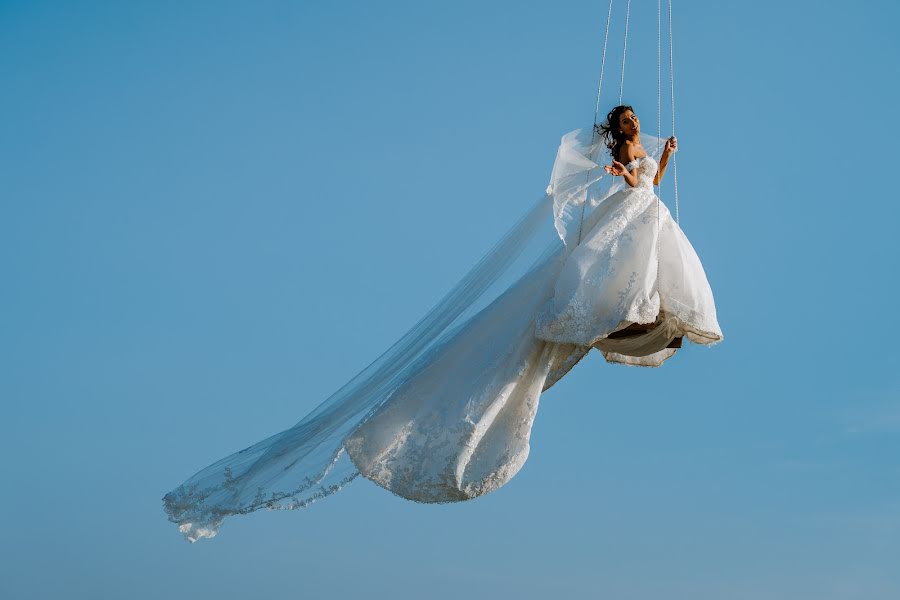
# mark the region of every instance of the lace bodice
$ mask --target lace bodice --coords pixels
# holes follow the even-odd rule
[[[646,156],[637,158],[625,165],[625,168],[630,171],[637,165],[638,171],[638,175],[639,181],[636,187],[653,189],[653,180],[656,175],[658,168],[658,164],[650,155]]]

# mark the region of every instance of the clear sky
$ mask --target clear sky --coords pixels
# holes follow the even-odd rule
[[[711,349],[689,345],[659,370],[607,365],[595,352],[542,398],[527,464],[505,488],[470,502],[434,507],[404,501],[361,478],[337,495],[297,512],[261,512],[228,520],[216,539],[188,545],[162,511],[161,496],[200,468],[296,422],[407,331],[543,192],[560,135],[591,123],[607,3],[600,1],[531,2],[58,2],[0,1],[0,421],[3,491],[0,501],[0,596],[11,599],[302,598],[607,598],[636,600],[893,599],[900,597],[900,356],[897,346],[898,243],[898,8],[896,2],[674,2],[681,225],[701,258],[714,291],[725,342]],[[656,5],[633,0],[625,95],[652,132],[656,119]],[[616,100],[624,0],[616,0],[605,109]]]

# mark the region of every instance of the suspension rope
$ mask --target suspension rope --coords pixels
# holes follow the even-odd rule
[[[657,156],[661,151],[661,99],[661,0],[657,0]],[[661,199],[661,181],[657,184],[658,190],[658,195]]]
[[[657,0],[657,156],[660,156],[661,148],[661,65],[661,0]],[[661,234],[661,212],[662,180],[660,179],[657,184],[657,238],[656,242],[657,274],[657,290],[659,289],[660,267],[660,262],[659,242]]]
[[[603,47],[598,85],[594,118],[594,125],[597,125],[600,107],[601,93],[606,59],[607,51],[607,45],[609,37],[609,30],[612,12],[613,0],[609,0],[608,12],[605,30]]]
[[[671,107],[672,127],[672,136],[676,136],[675,123],[675,94],[674,71],[673,44],[672,9],[672,0],[668,0],[669,50],[670,84]],[[672,155],[673,165],[673,175],[676,215],[676,221],[680,226],[679,211],[678,184],[677,171],[677,151]]]
[[[597,125],[599,114],[602,87],[606,58],[609,35],[609,30],[612,12],[613,0],[609,0],[607,19],[605,29],[604,39],[599,78],[591,140],[591,148],[588,159],[593,160],[593,148],[597,132]],[[587,203],[587,189],[585,192],[585,200],[582,204],[582,206],[577,245],[580,244],[582,237],[585,208]],[[589,181],[589,174],[586,174],[585,183]]]
[[[623,97],[625,71],[627,47],[628,33],[629,29],[630,9],[631,0],[627,0],[626,7],[626,14],[624,36],[623,45],[622,62],[620,84],[619,99],[619,103],[621,106]]]

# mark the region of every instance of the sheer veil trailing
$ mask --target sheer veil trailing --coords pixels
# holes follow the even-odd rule
[[[292,427],[222,459],[199,471],[163,498],[165,510],[187,539],[194,541],[204,537],[213,537],[226,517],[262,509],[298,509],[339,490],[360,474],[345,452],[345,440],[417,372],[427,365],[465,326],[473,324],[481,311],[499,300],[516,283],[534,272],[551,281],[560,264],[581,240],[581,226],[604,200],[627,184],[605,173],[601,165],[610,163],[608,151],[590,127],[563,135],[546,194],[533,203],[502,237],[448,293],[390,348]],[[554,384],[589,348],[575,349],[553,368],[543,390]],[[641,142],[648,153],[658,160],[662,147],[661,139],[642,133]],[[509,348],[498,342],[496,347],[479,348],[487,363],[506,354]]]

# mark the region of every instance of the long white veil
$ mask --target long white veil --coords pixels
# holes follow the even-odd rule
[[[225,517],[265,509],[298,509],[341,489],[360,474],[342,448],[346,437],[371,415],[417,370],[431,359],[472,317],[503,294],[513,283],[550,261],[561,263],[581,239],[580,225],[605,199],[625,185],[621,179],[607,175],[600,165],[610,161],[600,136],[590,128],[570,132],[562,137],[547,193],[535,202],[479,261],[427,314],[380,356],[294,426],[220,460],[199,471],[163,498],[165,511],[189,541],[214,536]],[[658,159],[661,142],[655,137],[641,133],[641,141],[647,152]],[[558,380],[590,348],[585,348],[547,380],[545,390]]]

